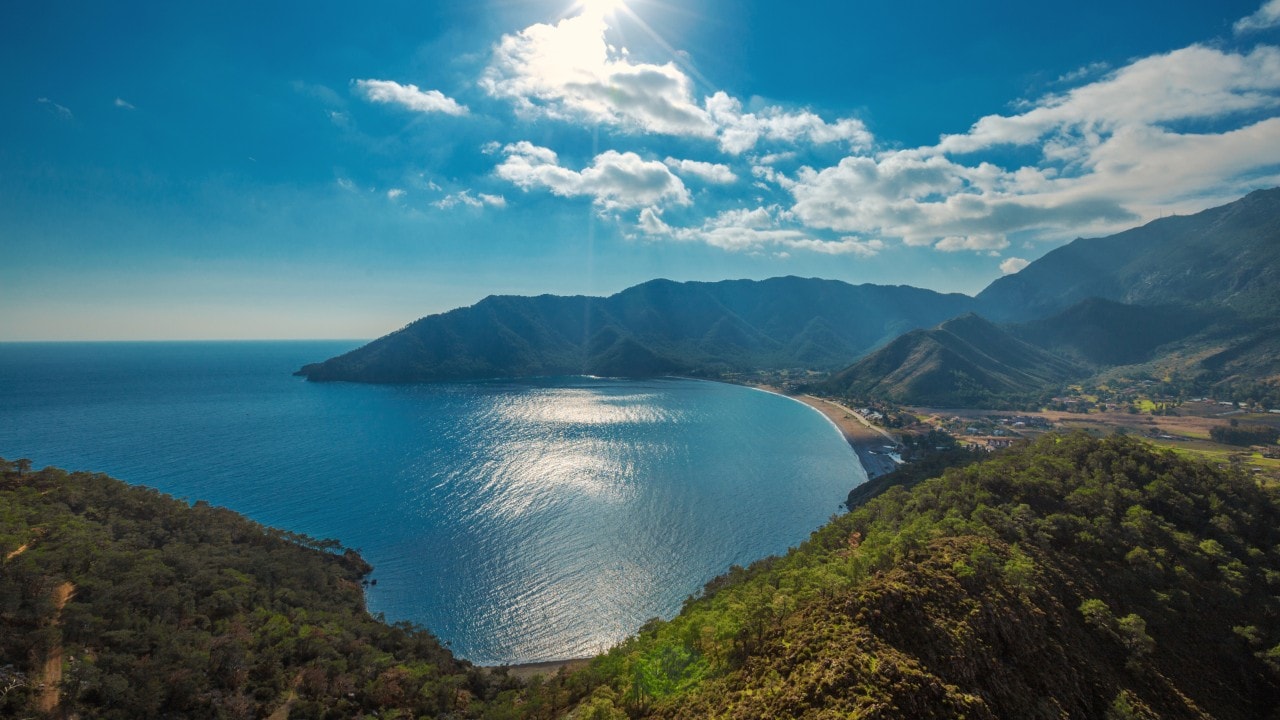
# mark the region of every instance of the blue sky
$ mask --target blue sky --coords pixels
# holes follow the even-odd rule
[[[0,340],[375,337],[417,318],[499,294],[609,294],[656,276],[689,281],[801,275],[971,293],[1075,237],[1105,234],[1169,214],[1193,212],[1280,182],[1280,0],[1038,3],[974,2],[741,2],[690,0],[313,3],[70,3],[52,0],[0,8]]]

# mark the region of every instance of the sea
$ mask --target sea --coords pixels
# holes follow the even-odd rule
[[[796,545],[837,512],[850,489],[867,479],[854,453],[829,419],[797,401],[742,386],[684,379],[631,380],[582,377],[397,385],[308,382],[291,374],[301,366],[350,350],[362,343],[349,341],[284,342],[0,343],[0,457],[109,475],[186,499],[228,507],[265,524],[356,547],[375,568],[367,595],[370,612],[425,626],[462,657],[478,664],[511,664],[583,657],[606,650],[654,617],[669,617],[716,575]]]

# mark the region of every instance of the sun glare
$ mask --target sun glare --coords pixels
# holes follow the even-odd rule
[[[626,5],[625,0],[579,0],[579,4],[587,13],[604,16],[609,15],[617,11],[624,9]]]

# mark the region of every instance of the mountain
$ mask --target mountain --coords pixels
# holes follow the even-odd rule
[[[1084,374],[1080,367],[1021,340],[971,312],[930,329],[908,332],[854,364],[838,372],[819,387],[822,391],[836,395],[880,398],[903,403],[952,407],[985,405],[1002,398],[1040,392],[1048,386]]]
[[[312,380],[390,382],[582,374],[611,376],[694,375],[790,368],[835,371],[901,335],[974,310],[995,322],[1017,323],[1008,329],[1019,339],[1095,368],[1155,362],[1206,389],[1227,382],[1234,388],[1280,376],[1273,352],[1280,327],[1280,190],[1257,191],[1235,202],[1190,216],[1165,218],[1109,237],[1077,240],[1045,255],[1017,273],[996,280],[975,298],[902,286],[850,285],[836,281],[789,277],[758,281],[690,282],[650,281],[609,297],[491,296],[472,306],[426,317],[348,354],[303,367],[298,373]],[[872,374],[860,380],[841,372],[844,386],[880,392],[887,397],[944,398],[957,402],[1018,394],[1077,373],[1069,362],[1029,351],[1004,335],[976,327],[953,338],[914,334],[859,368]]]
[[[298,373],[316,381],[408,382],[432,380],[583,374],[610,376],[646,376],[681,373],[697,374],[777,368],[834,369],[909,330],[930,325],[968,310],[973,298],[901,286],[851,285],[837,281],[783,277],[763,281],[677,282],[655,279],[609,297],[491,296],[472,306],[424,318],[347,354],[302,368]]]
[[[1079,239],[1052,251],[1019,272],[994,281],[977,296],[977,311],[996,321],[1025,321],[1049,316],[1091,297],[1133,305],[1187,305],[1230,310],[1245,317],[1276,319],[1280,303],[1280,188],[1253,192],[1240,200],[1192,215],[1163,218],[1143,226],[1103,238]]]
[[[1193,336],[1215,324],[1230,320],[1229,314],[1178,305],[1152,306],[1129,305],[1099,298],[1088,298],[1050,317],[1012,326],[1008,329],[1016,337],[1047,350],[1095,366],[1131,365],[1152,360],[1159,348]]]

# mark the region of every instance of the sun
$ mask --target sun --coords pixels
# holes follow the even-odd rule
[[[585,12],[594,15],[607,16],[625,8],[626,4],[625,0],[578,0],[579,6],[583,8]]]

